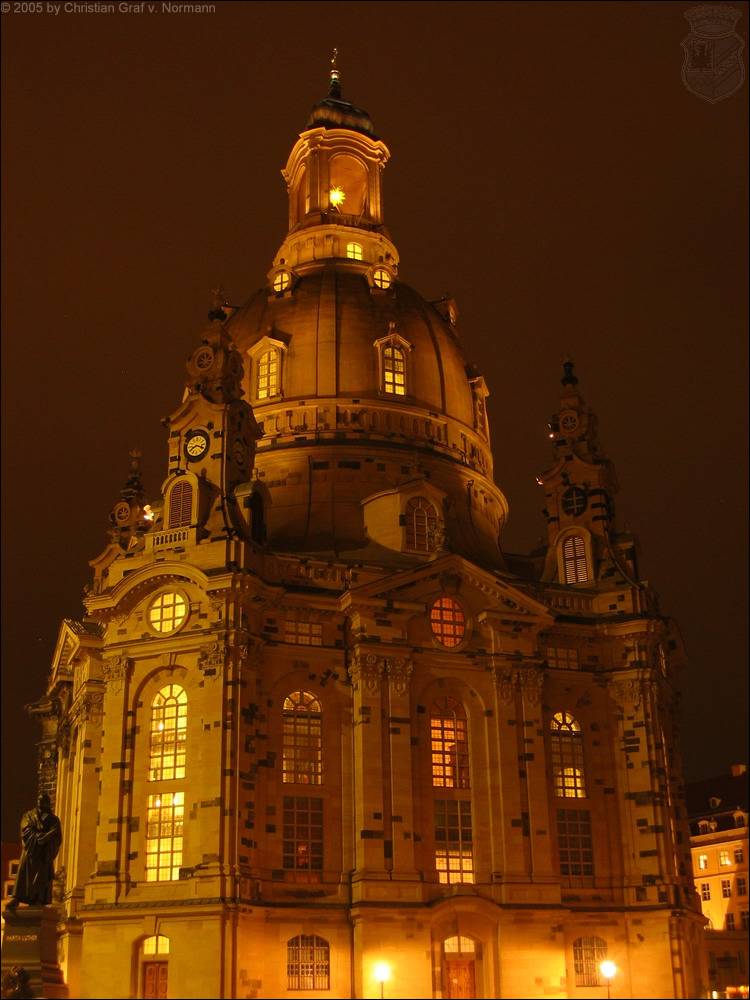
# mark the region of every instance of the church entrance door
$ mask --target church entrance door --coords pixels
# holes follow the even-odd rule
[[[476,998],[474,959],[446,959],[445,965],[446,969],[445,973],[447,989],[446,996],[454,1000],[458,998]]]
[[[168,966],[168,962],[144,962],[143,969],[144,982],[143,993],[144,1000],[167,1000]]]

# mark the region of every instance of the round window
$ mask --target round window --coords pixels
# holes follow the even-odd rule
[[[585,491],[578,487],[571,487],[563,494],[562,503],[563,509],[565,513],[571,516],[576,516],[582,514],[585,510],[587,506],[587,496]]]
[[[286,290],[291,284],[291,277],[288,271],[280,271],[273,277],[273,288],[275,292],[280,293]]]
[[[373,274],[373,282],[376,287],[380,289],[388,289],[392,283],[392,278],[390,273],[384,268],[376,268]]]
[[[440,644],[448,648],[452,648],[458,646],[464,638],[466,629],[466,621],[464,612],[460,604],[450,597],[440,597],[432,606],[430,614],[430,622],[433,635]]]
[[[150,606],[148,614],[151,626],[158,632],[165,634],[175,631],[183,624],[187,617],[187,604],[185,599],[181,594],[174,592],[166,592],[159,595]]]

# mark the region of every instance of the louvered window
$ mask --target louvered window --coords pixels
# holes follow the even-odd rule
[[[192,520],[192,512],[193,490],[192,485],[184,479],[175,485],[170,493],[168,529],[189,526]]]
[[[565,584],[572,584],[586,582],[589,578],[585,549],[585,545],[583,537],[579,535],[570,535],[563,541],[564,580]]]

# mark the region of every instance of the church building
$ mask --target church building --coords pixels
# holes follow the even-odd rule
[[[218,293],[187,365],[186,391],[164,423],[168,453],[160,493],[145,492],[134,452],[130,476],[112,509],[107,547],[94,559],[82,619],[62,621],[46,694],[30,708],[41,725],[40,780],[64,826],[57,885],[61,963],[71,998],[500,998],[699,997],[706,989],[701,957],[702,918],[693,883],[675,719],[676,679],[685,657],[678,632],[639,573],[634,539],[615,519],[616,477],[569,361],[549,428],[551,457],[538,478],[547,542],[526,556],[502,547],[509,502],[493,478],[485,378],[468,363],[454,300],[427,301],[399,278],[399,255],[384,222],[383,175],[390,154],[367,114],[344,99],[335,67],[328,96],[315,106],[282,171],[289,193],[288,231],[261,288],[237,308]]]

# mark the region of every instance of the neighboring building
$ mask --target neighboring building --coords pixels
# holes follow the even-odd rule
[[[725,997],[748,997],[748,932],[750,928],[748,886],[748,781],[746,765],[734,765],[729,774],[690,784],[685,790],[690,821],[692,862],[696,890],[700,897],[703,914],[709,920],[704,933],[711,995]]]
[[[614,468],[597,443],[596,423],[566,362],[559,405],[549,427],[553,464],[542,476],[548,542],[531,556],[512,556],[500,547],[509,505],[493,478],[484,378],[466,363],[455,302],[426,300],[398,279],[399,254],[384,225],[381,184],[388,153],[366,114],[342,99],[335,70],[329,96],[316,106],[283,171],[289,190],[289,229],[263,287],[238,309],[218,298],[188,366],[187,391],[166,423],[169,454],[160,497],[147,497],[136,464],[112,513],[109,545],[94,561],[84,621],[63,621],[46,694],[33,708],[43,727],[39,775],[63,821],[63,963],[73,997],[376,997],[381,966],[388,966],[387,997],[604,997],[599,965],[606,956],[618,965],[613,997],[696,997],[707,989],[701,969],[702,916],[693,891],[674,716],[675,678],[683,659],[679,635],[637,570],[634,539],[614,524]],[[426,171],[440,168],[433,145],[424,150]]]
[[[4,903],[11,897],[13,890],[20,860],[21,850],[21,845],[17,842],[4,842],[0,845],[2,880],[2,902]]]

